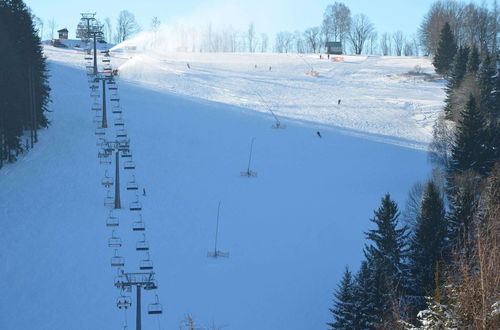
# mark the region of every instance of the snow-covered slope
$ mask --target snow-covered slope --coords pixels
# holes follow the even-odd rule
[[[334,63],[308,58],[320,77],[308,77],[306,63],[297,56],[225,54],[119,54],[111,58],[113,67],[120,66],[119,94],[136,167],[135,171],[122,171],[123,184],[135,177],[148,196],[140,197],[164,312],[160,318],[143,315],[144,329],[177,329],[187,313],[192,315],[203,326],[218,325],[230,329],[323,329],[329,318],[332,294],[346,264],[356,268],[362,256],[363,232],[370,228],[369,218],[387,191],[401,204],[412,182],[424,179],[429,168],[422,147],[429,139],[429,128],[442,99],[440,84],[399,76],[417,64],[428,67],[427,59],[347,58],[345,63]],[[0,170],[0,208],[2,223],[0,234],[0,291],[0,329],[119,329],[125,317],[114,305],[119,291],[112,284],[117,271],[109,266],[113,250],[106,245],[111,232],[105,225],[109,209],[102,204],[107,191],[99,184],[107,166],[99,164],[90,98],[82,53],[46,47],[51,73],[52,99],[51,128],[41,133],[37,147],[15,163]],[[135,243],[143,237],[130,229],[134,216],[127,208],[136,195],[123,189],[118,233],[125,243],[120,252],[126,259],[126,271],[136,271],[143,254],[134,251]],[[230,258],[209,259],[206,253],[213,248],[218,201],[222,201],[218,249],[230,252]],[[255,138],[252,168],[259,175],[254,179],[239,176],[246,169],[251,138]],[[287,126],[284,130],[271,130],[273,120],[263,103],[269,103]],[[146,305],[155,299],[148,291],[142,299]],[[133,329],[133,312],[129,310],[126,319]],[[315,136],[318,129],[323,137]]]

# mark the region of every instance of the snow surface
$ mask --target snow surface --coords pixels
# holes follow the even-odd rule
[[[121,68],[118,83],[123,113],[136,165],[135,171],[122,171],[122,185],[134,176],[148,195],[140,198],[159,287],[158,294],[165,313],[158,318],[149,316],[144,312],[155,296],[147,291],[143,296],[143,329],[177,329],[186,315],[191,314],[201,326],[222,326],[226,329],[324,329],[330,318],[332,295],[346,264],[356,269],[361,258],[365,231],[371,228],[369,219],[387,191],[402,205],[408,188],[416,181],[425,179],[429,169],[424,148],[430,137],[430,129],[443,100],[442,83],[410,78],[404,74],[418,64],[429,72],[429,60],[422,58],[346,57],[346,63],[334,63],[311,56],[268,54],[120,53],[112,55],[112,66]],[[125,317],[114,305],[119,292],[112,284],[117,271],[109,266],[114,249],[106,247],[111,231],[104,225],[109,209],[102,204],[107,191],[99,184],[107,166],[99,164],[89,91],[82,52],[45,46],[51,72],[52,99],[51,128],[40,133],[40,142],[17,162],[0,170],[0,211],[3,227],[0,233],[0,329],[119,329]],[[135,243],[143,237],[131,231],[132,213],[126,208],[136,195],[123,189],[118,234],[125,242],[120,252],[126,259],[125,271],[136,271],[143,254],[134,250]],[[217,203],[222,200],[218,249],[231,253],[229,259],[207,259],[207,252],[213,250]],[[251,169],[259,173],[255,179],[239,176],[247,167],[250,140],[255,137]],[[270,129],[274,121],[266,109],[268,104],[288,127],[283,130]],[[126,316],[130,329],[134,327],[133,307]],[[320,77],[306,76],[311,64]],[[107,135],[115,135],[112,125]],[[318,129],[324,138],[315,136]]]

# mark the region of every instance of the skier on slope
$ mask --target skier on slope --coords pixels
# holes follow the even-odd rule
[[[322,137],[322,136],[320,132],[318,131],[316,133],[321,139]]]

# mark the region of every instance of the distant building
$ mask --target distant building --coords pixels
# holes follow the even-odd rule
[[[68,39],[68,30],[65,28],[62,29],[57,31],[59,35],[59,39]]]
[[[342,50],[342,43],[340,42],[327,42],[326,41],[325,46],[327,49],[327,54],[341,55],[343,53]]]

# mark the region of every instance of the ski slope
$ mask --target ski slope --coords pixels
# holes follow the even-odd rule
[[[121,172],[122,185],[134,177],[148,195],[139,196],[159,287],[158,293],[164,312],[159,318],[146,315],[147,304],[155,300],[150,291],[143,294],[143,329],[178,329],[186,315],[192,315],[200,327],[218,326],[227,329],[323,329],[330,318],[332,295],[346,264],[355,269],[362,257],[363,232],[371,227],[369,219],[387,191],[402,205],[408,189],[415,181],[425,179],[429,170],[424,149],[443,97],[442,83],[410,78],[403,74],[418,64],[430,71],[428,60],[419,58],[346,57],[346,63],[333,63],[310,56],[304,59],[294,55],[262,54],[115,53],[111,56],[111,65],[121,70],[117,81],[125,123],[137,169]],[[100,183],[106,169],[113,174],[112,166],[99,164],[91,105],[83,55],[76,51],[45,47],[51,73],[52,100],[51,127],[40,133],[40,143],[17,162],[0,170],[0,213],[3,227],[0,233],[0,291],[0,329],[120,329],[125,322],[134,329],[133,307],[126,315],[114,306],[119,292],[112,284],[117,270],[109,266],[114,250],[106,245],[112,231],[105,224],[109,209],[102,204],[107,191]],[[119,251],[125,258],[125,271],[136,271],[144,254],[134,250],[135,243],[143,237],[130,229],[135,216],[126,207],[135,200],[135,193],[122,189],[123,209],[116,213],[121,220],[116,232],[125,244]],[[213,250],[218,201],[221,205],[218,249],[230,253],[230,258],[207,259],[207,252]],[[255,137],[251,168],[258,173],[256,178],[241,177],[240,172],[247,170],[250,142]],[[270,106],[288,128],[281,130],[270,129],[274,122],[266,107]],[[320,73],[319,77],[306,76],[309,63]],[[114,136],[113,125],[106,134]],[[112,123],[117,117],[109,114]]]

